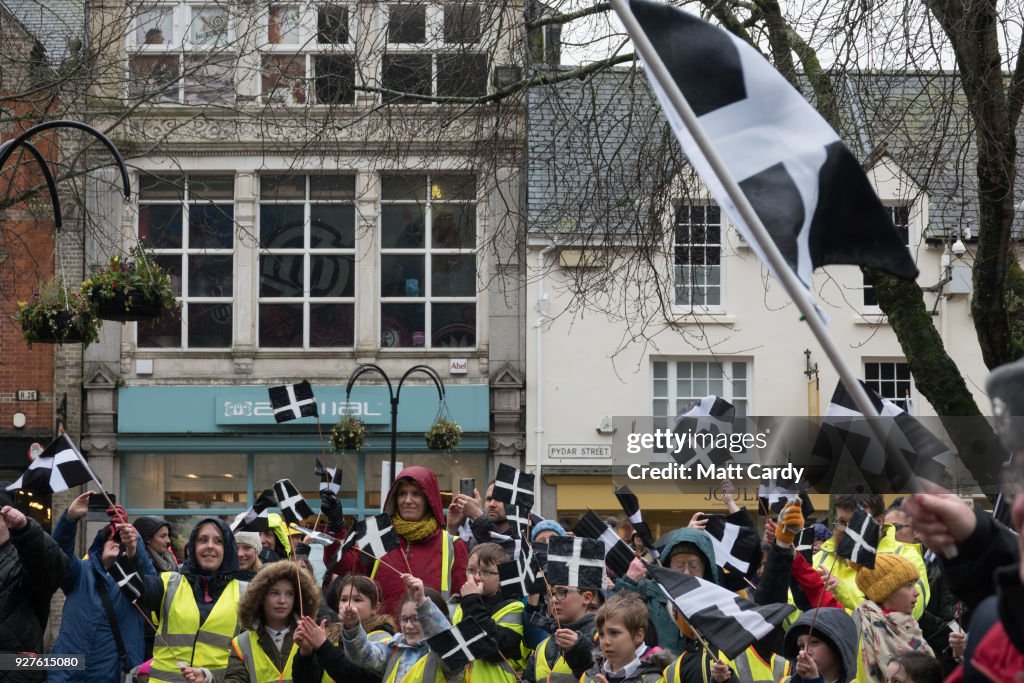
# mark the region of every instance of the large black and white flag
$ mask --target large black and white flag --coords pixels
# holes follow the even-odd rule
[[[734,454],[730,451],[729,442],[733,429],[735,409],[731,403],[717,396],[709,395],[696,402],[677,417],[673,427],[673,432],[684,439],[672,455],[677,462],[688,467],[699,465],[725,465],[734,459]]]
[[[775,628],[796,608],[792,605],[783,604],[756,605],[733,592],[709,581],[657,566],[649,565],[648,571],[664,593],[694,628],[701,632],[709,643],[724,653],[727,658],[734,659],[754,642],[768,635]]]
[[[704,530],[709,534],[714,550],[716,564],[721,568],[743,576],[749,576],[756,572],[761,560],[760,538],[752,528],[726,522],[724,517],[710,517]]]
[[[322,478],[318,487],[320,491],[329,491],[336,496],[340,493],[342,481],[342,470],[338,468],[325,467],[317,456],[314,473]]]
[[[639,536],[645,547],[657,558],[657,551],[654,547],[654,539],[649,526],[643,519],[642,512],[638,498],[625,484],[614,489],[614,494],[622,507],[634,530]]]
[[[61,492],[92,481],[92,475],[83,458],[68,435],[62,433],[56,437],[30,465],[24,473],[13,483],[5,488],[10,491],[19,490],[31,491],[44,494]]]
[[[273,489],[265,489],[250,508],[236,517],[231,526],[232,531],[246,531],[265,532],[269,531],[269,509],[275,507],[277,503]]]
[[[139,598],[144,589],[144,582],[137,570],[132,565],[132,561],[124,557],[118,557],[110,568],[109,573],[116,583],[124,596],[133,602]]]
[[[362,550],[378,559],[382,558],[393,549],[400,547],[399,538],[392,525],[391,518],[387,513],[382,513],[375,516],[371,516],[359,521],[354,524],[343,544],[343,549],[356,545]]]
[[[299,383],[268,388],[269,396],[275,419],[277,423],[298,419],[302,417],[318,417],[317,403],[310,384],[306,379]]]
[[[527,539],[527,529],[531,522],[531,517],[530,508],[528,507],[504,503],[506,521],[508,522],[508,531],[507,538],[516,539]]]
[[[498,569],[502,596],[506,599],[518,599],[538,592],[540,568],[537,557],[529,543],[523,543],[521,552],[515,554],[512,560],[498,565]]]
[[[448,670],[453,671],[461,670],[471,662],[488,656],[497,652],[497,643],[484,632],[483,628],[472,619],[464,619],[458,624],[427,639],[427,643],[431,650],[443,660]]]
[[[815,452],[824,454],[836,461],[845,451],[852,457],[858,468],[874,489],[888,490],[889,483],[899,478],[899,468],[889,460],[887,448],[902,455],[914,474],[930,481],[938,481],[953,458],[953,452],[916,419],[890,400],[882,397],[862,382],[863,386],[878,414],[867,419],[857,408],[845,387],[840,381],[834,392],[814,448]],[[886,445],[878,441],[868,419],[879,422],[886,437]]]
[[[555,536],[549,539],[547,559],[544,572],[550,585],[574,587],[584,589],[601,590],[604,586],[605,566],[604,545],[598,540],[581,537]]]
[[[577,536],[601,541],[605,549],[605,563],[616,577],[624,576],[636,554],[630,546],[594,512],[590,510],[579,521],[572,532]]]
[[[523,472],[506,464],[502,463],[498,468],[492,493],[493,499],[509,504],[528,508],[532,508],[534,500],[534,475]]]
[[[289,479],[285,478],[278,481],[274,484],[274,489],[282,515],[287,524],[297,523],[315,514],[303,496]]]
[[[646,61],[660,60],[668,74],[662,83],[655,64],[645,65],[652,87],[680,144],[711,193],[761,259],[767,263],[762,249],[695,139],[705,137],[757,214],[786,263],[802,283],[804,296],[810,301],[811,276],[814,268],[831,264],[849,264],[875,267],[909,280],[919,273],[887,210],[883,207],[858,161],[835,132],[804,98],[758,51],[739,38],[680,9],[649,0],[614,3],[636,43],[649,41],[655,54],[643,54]],[[696,117],[695,132],[688,129],[669,92],[677,89]],[[627,20],[630,13],[639,25],[640,36]]]
[[[838,556],[843,557],[859,565],[874,569],[880,529],[874,518],[863,509],[859,507],[852,515],[846,526],[843,536],[837,545],[835,551]]]

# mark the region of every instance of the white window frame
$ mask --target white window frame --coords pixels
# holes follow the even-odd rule
[[[431,304],[462,303],[473,303],[479,315],[481,302],[478,290],[472,297],[450,297],[432,296],[432,257],[446,255],[472,255],[476,261],[474,270],[478,283],[481,263],[478,252],[480,247],[480,217],[479,176],[474,174],[478,196],[471,200],[433,199],[431,189],[434,176],[470,175],[463,172],[424,172],[397,173],[393,175],[423,176],[426,180],[423,190],[424,194],[415,200],[409,199],[380,199],[380,205],[422,205],[424,210],[424,242],[422,248],[386,248],[380,243],[379,255],[382,271],[376,275],[380,283],[383,273],[383,260],[385,256],[415,255],[424,258],[424,281],[422,287],[422,297],[379,297],[377,309],[379,324],[377,338],[379,344],[383,331],[383,305],[388,304],[424,304],[424,346],[381,346],[385,351],[417,351],[425,349],[437,349],[457,351],[463,353],[477,349],[480,343],[480,332],[479,317],[477,319],[473,346],[463,347],[433,347],[432,340],[434,330]],[[470,248],[434,248],[433,243],[433,218],[432,207],[435,202],[442,204],[455,204],[474,205],[476,210],[474,247]],[[383,211],[378,211],[378,235],[383,230],[382,221]]]
[[[651,411],[653,418],[653,429],[672,429],[677,416],[687,409],[692,402],[713,393],[737,407],[736,417],[740,418],[754,415],[752,406],[753,360],[746,358],[726,358],[718,359],[706,357],[674,357],[652,358],[650,367]],[[677,391],[679,380],[679,365],[685,363],[704,365],[706,370],[705,377],[709,376],[713,366],[720,366],[721,372],[722,391],[716,393],[708,380],[705,385],[708,391],[698,396],[680,396]],[[745,395],[738,397],[734,389],[737,381],[743,382]],[[658,401],[666,401],[667,413],[662,416],[656,409]],[[736,365],[742,366],[744,376],[738,380],[734,379]],[[664,364],[666,373],[664,378],[657,377],[657,368],[658,364]],[[663,395],[658,392],[658,381],[664,381],[667,390]]]
[[[381,86],[385,88],[385,62],[389,56],[418,56],[429,54],[431,58],[431,97],[444,97],[439,92],[439,57],[449,55],[484,56],[487,61],[487,74],[484,85],[484,91],[479,96],[489,94],[493,61],[487,57],[492,53],[486,42],[487,3],[460,2],[456,3],[434,2],[427,2],[421,5],[425,11],[425,41],[416,43],[390,42],[387,32],[391,17],[391,8],[395,5],[416,6],[401,2],[383,2],[385,51],[381,58]],[[481,33],[480,39],[471,48],[469,43],[446,43],[444,39],[444,12],[446,4],[465,6],[476,6],[480,11]],[[397,104],[430,104],[430,100],[421,100],[412,97],[409,101],[393,102]],[[390,96],[384,95],[382,99],[387,102]]]
[[[303,105],[342,106],[354,104],[354,95],[351,102],[318,102],[316,96],[316,57],[347,57],[353,61],[353,82],[355,78],[355,68],[357,29],[358,24],[356,3],[351,0],[341,0],[334,2],[281,2],[269,4],[261,14],[260,99],[263,104],[273,104],[282,103],[290,106]],[[266,58],[302,56],[304,63],[303,89],[305,100],[300,102],[293,91],[286,93],[282,102],[264,91],[263,76]],[[346,9],[348,13],[347,29],[348,41],[344,43],[317,43],[319,9],[324,7],[338,7]],[[298,34],[295,43],[270,43],[270,19],[272,7],[295,7],[299,9]]]
[[[910,371],[908,362],[902,358],[867,358],[862,361],[862,367],[865,384],[881,396],[906,409],[904,401],[909,397],[912,406],[916,396],[916,389],[912,373]],[[900,383],[906,383],[906,388],[909,393],[903,396],[892,396],[882,392],[881,382],[894,383],[894,388],[898,391]],[[882,380],[882,366],[893,366],[893,380]],[[868,369],[870,365],[878,366],[878,380],[868,380]],[[907,368],[907,379],[898,379],[897,374],[901,365]],[[907,412],[913,412],[912,408]]]
[[[884,201],[883,205],[889,213],[895,225],[896,221],[895,210],[902,208],[907,209],[907,247],[912,250],[916,249],[919,236],[916,241],[913,229],[916,217],[916,205],[910,202]],[[860,308],[863,313],[871,315],[879,315],[883,313],[879,305],[870,305],[865,302],[868,291],[874,289],[868,284],[866,275],[861,274],[862,286],[860,296]]]
[[[235,300],[237,284],[232,277],[232,292],[230,297],[189,296],[189,272],[188,261],[191,256],[213,256],[222,255],[231,256],[233,270],[238,242],[234,229],[232,233],[232,245],[231,249],[200,247],[194,248],[190,247],[190,214],[192,206],[203,203],[219,205],[230,204],[235,222],[234,209],[237,199],[233,190],[231,199],[194,200],[191,196],[191,177],[234,177],[233,172],[211,173],[181,173],[185,185],[180,199],[139,199],[139,207],[151,205],[169,205],[182,207],[182,242],[180,248],[151,248],[154,256],[175,256],[179,258],[181,289],[178,299],[182,304],[179,323],[181,344],[176,347],[162,347],[140,346],[137,324],[136,329],[136,348],[159,350],[190,350],[202,352],[230,350],[234,344],[234,322],[239,312]],[[189,344],[189,320],[190,304],[228,304],[232,310],[232,339],[227,347],[194,347]],[[136,210],[135,230],[138,237],[141,210]]]
[[[311,199],[310,174],[304,174],[305,195],[304,199],[269,199],[263,197],[261,180],[259,206],[303,205],[303,246],[299,248],[270,248],[259,247],[259,259],[269,256],[303,256],[303,294],[299,297],[268,297],[260,295],[261,283],[257,277],[256,341],[259,348],[274,351],[352,349],[357,338],[355,305],[358,288],[357,270],[358,266],[355,244],[350,248],[311,248],[311,216],[313,204],[325,204],[351,206],[355,215],[355,199]],[[303,342],[301,347],[261,346],[259,340],[259,320],[263,304],[297,304],[303,304]],[[310,304],[350,304],[353,308],[353,345],[344,347],[310,346]],[[354,282],[353,293],[351,297],[312,297],[311,292],[311,257],[316,256],[330,256],[334,255],[351,256]],[[260,235],[260,222],[262,214],[261,209],[256,216],[256,234]],[[327,174],[311,174],[352,177],[356,174],[339,172]],[[262,274],[262,267],[257,265],[258,273]],[[357,216],[353,215],[354,230]],[[264,175],[280,175],[275,172]]]
[[[725,213],[720,206],[712,201],[691,201],[677,204],[672,221],[672,236],[670,261],[672,284],[672,312],[677,313],[725,313],[725,293],[726,273],[724,241],[725,233],[729,225]],[[698,266],[679,266],[675,264],[675,257],[676,249],[681,245],[676,240],[677,229],[680,224],[680,214],[684,209],[689,210],[690,207],[719,208],[719,239],[718,243],[719,255],[718,275],[719,279],[717,286],[720,301],[716,304],[676,303],[676,290],[679,286],[679,268],[694,268]],[[701,286],[707,291],[708,285]],[[707,249],[708,243],[703,243]]]
[[[178,72],[176,96],[172,102],[161,98],[154,99],[151,104],[183,104],[193,106],[203,106],[204,102],[188,102],[189,92],[186,88],[186,71],[190,57],[200,57],[211,60],[219,58],[230,62],[231,84],[225,95],[225,99],[216,103],[222,105],[235,104],[235,75],[237,56],[235,48],[235,25],[230,3],[209,1],[189,2],[148,2],[135,7],[135,13],[130,16],[126,40],[127,57],[125,67],[126,99],[138,97],[132,91],[133,78],[132,59],[138,57],[176,57]],[[226,36],[223,41],[216,41],[212,44],[192,41],[193,12],[206,8],[223,9],[227,15]],[[159,45],[139,42],[140,20],[141,12],[167,7],[171,14],[171,37]]]

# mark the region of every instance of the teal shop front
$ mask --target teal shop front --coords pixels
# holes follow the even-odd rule
[[[314,474],[315,458],[343,471],[341,499],[346,515],[361,517],[381,511],[381,483],[390,460],[390,403],[386,386],[355,386],[347,402],[343,386],[313,386],[321,416],[277,424],[271,410],[266,386],[161,386],[119,388],[118,443],[120,470],[120,499],[132,516],[148,514],[162,515],[171,523],[179,550],[193,523],[202,515],[231,516],[246,510],[262,490],[286,476],[299,488],[315,512],[319,509],[319,477]],[[397,460],[401,466],[422,465],[436,472],[446,506],[453,489],[457,490],[460,478],[474,477],[479,485],[488,481],[489,388],[485,385],[446,385],[447,411],[463,429],[463,442],[452,452],[427,450],[423,434],[438,416],[439,402],[434,386],[403,386],[398,421]],[[358,416],[368,426],[368,440],[360,452],[333,453],[329,441],[330,429],[344,413]]]

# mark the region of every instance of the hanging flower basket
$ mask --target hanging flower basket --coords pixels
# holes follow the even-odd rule
[[[87,346],[98,339],[101,321],[96,317],[89,298],[74,292],[64,292],[61,287],[51,284],[40,293],[35,294],[29,301],[19,301],[15,318],[22,330],[22,336],[29,343],[63,344],[68,343],[82,343]]]
[[[138,245],[131,250],[129,260],[123,260],[120,255],[114,255],[106,266],[94,273],[82,283],[82,292],[90,297],[95,305],[98,317],[102,319],[122,322],[154,320],[169,312],[179,310],[181,305],[175,295],[170,276],[167,271],[156,264],[152,255]]]
[[[462,436],[462,428],[455,422],[442,418],[438,418],[425,434],[426,444],[428,448],[435,450],[450,450],[460,443]]]
[[[362,420],[345,414],[337,424],[332,427],[330,438],[332,446],[336,452],[344,452],[350,450],[358,451],[366,442],[366,428]]]

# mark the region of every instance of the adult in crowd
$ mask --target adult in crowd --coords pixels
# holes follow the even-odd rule
[[[161,517],[153,515],[138,517],[133,524],[139,535],[140,540],[144,543],[145,550],[150,560],[157,572],[176,571],[179,563],[174,553],[170,537],[171,524]]]
[[[41,653],[43,648],[43,636],[48,618],[51,599],[65,573],[68,560],[56,542],[33,520],[14,507],[12,498],[0,490],[0,653]],[[46,671],[21,670],[0,672],[0,681],[7,683],[37,683],[46,679]]]
[[[458,593],[465,581],[468,556],[466,543],[446,531],[439,487],[435,473],[421,465],[402,469],[386,497],[384,509],[391,517],[392,523],[400,541],[400,547],[392,550],[378,562],[371,562],[369,575],[381,585],[385,612],[398,619],[405,587],[403,577],[392,569],[411,569],[412,574],[423,581],[425,586],[439,591],[446,602],[453,593]],[[352,549],[349,554],[358,552]]]
[[[68,567],[60,586],[66,596],[58,637],[51,651],[52,655],[86,654],[84,669],[56,669],[49,672],[48,681],[54,683],[117,683],[123,674],[145,661],[144,617],[119,590],[117,582],[108,572],[122,551],[122,537],[138,532],[119,505],[107,510],[112,522],[98,531],[84,560],[77,557],[75,543],[79,521],[88,513],[88,503],[93,491],[87,491],[76,498],[63,513],[54,528],[53,537],[68,558]],[[138,566],[143,574],[153,576],[157,574],[147,553],[138,553]]]
[[[269,513],[267,517],[268,530],[260,531],[262,549],[259,555],[260,561],[264,564],[269,564],[283,559],[287,559],[290,555],[291,545],[289,538],[289,530],[282,517],[276,513]]]
[[[994,370],[988,379],[987,390],[992,399],[997,428],[1002,444],[1014,455],[1007,473],[1015,493],[1011,513],[1016,535],[984,511],[968,509],[955,495],[935,493],[916,494],[908,498],[903,506],[912,519],[912,524],[925,546],[938,555],[951,591],[973,611],[964,661],[950,680],[969,682],[1016,680],[1024,669],[1024,566],[1020,562],[1024,541],[1024,496],[1020,494],[1024,470],[1024,361],[1016,361]],[[956,544],[955,557],[944,557],[943,549]]]
[[[237,548],[237,553],[239,565],[239,579],[245,581],[251,581],[263,565],[258,555],[262,548],[259,532],[249,531],[235,531],[234,536]]]
[[[234,538],[227,524],[218,518],[209,517],[199,521],[192,530],[186,548],[187,557],[179,572],[166,572],[157,576],[142,576],[143,586],[137,602],[146,612],[157,612],[159,630],[155,641],[150,678],[151,683],[210,683],[218,676],[223,678],[228,666],[232,638],[239,633],[238,610],[240,599],[246,584],[239,580],[238,554]],[[124,539],[126,551],[124,559],[127,572],[138,571],[138,550],[133,534],[128,534]],[[121,589],[131,595],[131,587],[127,584]]]

